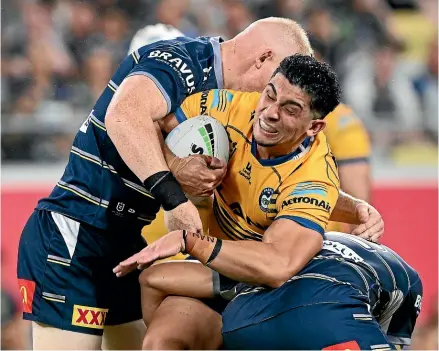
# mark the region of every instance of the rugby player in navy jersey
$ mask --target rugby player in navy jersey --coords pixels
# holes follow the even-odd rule
[[[206,301],[222,300],[224,305],[231,300],[222,314],[222,334],[219,326],[211,326],[223,341],[223,349],[240,349],[351,350],[364,350],[385,351],[396,348],[409,348],[413,331],[422,306],[423,286],[418,273],[390,248],[345,233],[329,232],[324,235],[322,249],[302,270],[275,289],[254,283],[263,277],[251,277],[251,283],[238,283],[226,276],[248,280],[239,265],[226,265],[227,254],[223,257],[221,248],[208,267],[189,261],[185,263],[171,262],[152,266],[142,273],[145,318],[155,318],[155,310],[167,295],[191,296]],[[257,266],[258,262],[250,261],[246,267],[250,270]],[[198,340],[198,345],[206,344],[212,346],[212,340]]]
[[[111,271],[113,267],[146,245],[140,234],[142,228],[153,220],[160,206],[166,211],[169,229],[190,229],[196,231],[201,229],[201,222],[195,206],[188,200],[183,190],[194,196],[209,195],[225,174],[226,167],[219,160],[193,156],[180,161],[166,149],[164,156],[154,122],[175,110],[187,95],[209,89],[224,88],[248,91],[262,91],[271,74],[283,58],[293,53],[312,54],[305,32],[295,21],[272,18],[258,21],[229,41],[211,37],[190,38],[180,37],[174,40],[159,41],[135,50],[122,62],[76,135],[65,172],[49,196],[41,200],[27,222],[20,239],[17,268],[20,290],[22,294],[24,318],[32,321],[34,349],[100,349],[105,326],[105,348],[140,349],[144,328],[138,322],[141,317],[138,271],[118,280]],[[357,234],[377,239],[383,234],[383,223],[381,217],[373,207],[343,194],[333,212],[333,220],[359,224]],[[175,177],[165,162],[172,162],[173,168],[179,170]]]

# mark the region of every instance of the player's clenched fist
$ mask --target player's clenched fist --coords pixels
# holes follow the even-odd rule
[[[175,157],[170,161],[168,165],[171,171],[186,193],[193,196],[198,196],[207,197],[211,195],[216,187],[220,184],[226,174],[227,168],[227,164],[217,158],[205,155],[192,155],[184,158]]]

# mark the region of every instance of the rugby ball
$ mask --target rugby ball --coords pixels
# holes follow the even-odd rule
[[[170,132],[165,141],[166,144],[175,155],[181,158],[196,154],[202,154],[215,157],[227,163],[229,159],[229,141],[227,133],[223,125],[213,118],[208,116],[198,116],[186,120],[180,124]]]

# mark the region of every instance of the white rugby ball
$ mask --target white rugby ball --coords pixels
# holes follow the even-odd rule
[[[180,124],[170,132],[165,141],[172,152],[177,156],[181,158],[196,154],[202,154],[215,157],[227,163],[229,159],[229,141],[227,133],[223,125],[214,118],[207,116],[199,116],[188,119]]]

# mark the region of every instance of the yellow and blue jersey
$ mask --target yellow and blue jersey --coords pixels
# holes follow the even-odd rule
[[[230,156],[227,173],[221,185],[216,189],[213,207],[213,215],[209,223],[209,234],[233,240],[261,240],[265,231],[274,220],[281,218],[291,219],[303,226],[323,234],[332,211],[338,198],[339,182],[335,161],[323,133],[319,133],[315,138],[306,138],[297,150],[287,155],[273,159],[264,160],[256,158],[256,144],[252,137],[254,114],[260,95],[259,93],[247,93],[221,89],[214,89],[187,97],[174,114],[179,122],[203,114],[208,115],[218,120],[226,129],[229,136]]]
[[[325,120],[327,125],[324,131],[332,151],[339,165],[362,162],[368,162],[370,157],[371,147],[368,133],[360,119],[355,114],[346,104],[340,104],[331,113],[326,116]]]
[[[143,75],[151,79],[162,93],[167,103],[168,112],[173,112],[187,96],[193,93],[222,86],[222,68],[219,38],[200,37],[195,39],[182,37],[173,40],[156,42],[134,51],[122,62],[94,106],[93,110],[80,128],[74,140],[67,166],[63,175],[48,198],[42,199],[37,208],[60,213],[82,222],[104,230],[119,224],[127,230],[126,225],[139,229],[153,220],[160,207],[158,203],[123,161],[109,137],[105,125],[105,115],[113,96],[125,78],[135,75]]]

